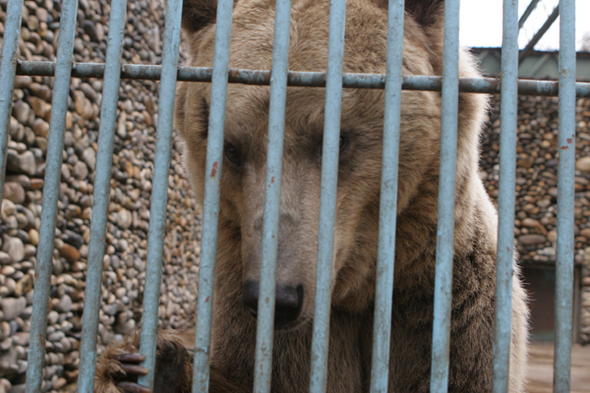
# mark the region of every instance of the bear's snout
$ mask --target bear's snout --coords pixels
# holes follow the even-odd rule
[[[274,326],[277,329],[285,328],[293,324],[301,314],[304,296],[303,285],[294,286],[276,283],[276,292]],[[259,282],[249,280],[244,283],[242,297],[242,302],[245,304],[252,316],[257,317],[257,313],[259,294]]]

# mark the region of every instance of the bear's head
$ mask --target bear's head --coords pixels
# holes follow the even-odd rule
[[[361,311],[373,302],[377,247],[384,105],[384,91],[376,89],[348,89],[343,89],[333,268],[332,306],[352,312]],[[321,165],[325,93],[325,88],[289,87],[287,95],[277,268],[277,291],[275,327],[290,328],[312,320],[313,311],[318,234]],[[218,260],[218,271],[228,268],[240,273],[244,304],[254,312],[257,305],[260,270],[270,87],[230,84],[228,89],[224,139],[225,146],[220,187],[219,240],[225,248],[230,241],[237,252],[231,260]],[[426,226],[436,221],[436,198],[440,134],[440,94],[433,92],[403,91],[402,102],[398,213],[408,212]],[[386,68],[387,14],[385,0],[348,0],[343,70],[347,73],[384,73]],[[240,0],[234,3],[230,61],[231,69],[271,70],[275,5],[275,0]],[[443,0],[406,0],[403,59],[403,74],[442,75]],[[208,119],[210,100],[210,84],[185,82],[178,88],[175,126],[186,144],[185,161],[191,182],[200,203],[204,193]],[[327,67],[329,15],[329,2],[324,0],[294,0],[291,13],[289,70],[326,72]],[[212,67],[214,47],[216,0],[184,0],[182,26],[191,66]],[[461,96],[460,132],[458,177],[477,169],[477,136],[483,109],[482,101]],[[403,223],[398,223],[398,246],[406,241],[409,253],[414,241],[427,235],[415,233],[405,237],[399,228]],[[476,75],[466,55],[462,53],[461,76]],[[404,255],[396,257],[396,275],[404,266]],[[425,218],[411,211],[419,203]]]

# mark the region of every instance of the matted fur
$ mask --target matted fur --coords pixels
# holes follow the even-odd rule
[[[340,154],[333,270],[332,306],[328,368],[328,393],[368,392],[372,344],[384,103],[383,90],[343,89],[341,132],[344,141]],[[243,282],[259,280],[269,97],[268,86],[230,85],[228,89],[225,135],[227,157],[222,161],[218,242],[211,355],[211,392],[252,391],[256,321],[241,302]],[[440,140],[441,96],[437,92],[403,91],[402,100],[398,209],[389,392],[425,392],[429,389],[432,330]],[[449,392],[488,392],[491,388],[493,344],[497,215],[478,176],[478,138],[485,115],[486,99],[483,95],[460,93],[459,104],[452,317]],[[277,277],[278,284],[303,287],[305,294],[300,317],[290,329],[274,331],[272,392],[299,393],[308,389],[318,227],[324,88],[289,88],[287,98]],[[385,73],[387,14],[382,0],[348,0],[343,72]],[[442,0],[407,0],[404,32],[403,73],[407,75],[442,75]],[[275,1],[271,0],[240,0],[234,5],[230,68],[271,69]],[[203,198],[210,84],[182,83],[178,89],[175,125],[186,145],[186,167],[198,200]],[[327,62],[329,2],[322,0],[293,0],[289,68],[295,71],[325,71]],[[192,66],[212,66],[215,28],[213,19],[202,19],[201,4],[211,17],[210,0],[191,0],[185,6],[183,24]],[[510,392],[522,392],[525,378],[528,312],[518,270],[515,264],[510,369]],[[96,392],[108,392],[113,365],[103,360]],[[468,53],[461,51],[459,72],[462,77],[479,76]]]

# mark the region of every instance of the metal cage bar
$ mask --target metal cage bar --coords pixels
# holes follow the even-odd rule
[[[535,34],[531,39],[524,49],[520,52],[519,57],[519,64],[532,52],[534,47],[540,40],[549,29],[555,21],[559,15],[559,6],[554,8],[554,9],[547,19],[543,25]]]
[[[114,0],[111,6],[110,25],[107,47],[103,96],[101,103],[101,119],[99,129],[96,172],[93,195],[94,199],[89,246],[81,343],[78,388],[78,393],[91,393],[93,389],[95,372],[97,336],[98,328],[104,253],[106,245],[105,238],[108,207],[110,199],[110,184],[117,105],[119,94],[121,53],[126,19],[127,0]]]
[[[53,263],[54,240],[61,173],[62,157],[67,107],[75,32],[78,0],[63,0],[61,21],[56,60],[55,74],[49,131],[40,228],[33,305],[31,321],[26,390],[27,393],[36,393],[41,391],[48,307],[48,301],[50,292]]]
[[[404,13],[404,0],[390,0],[388,10],[388,37],[386,75],[384,123],[383,136],[383,148],[380,201],[379,210],[379,240],[378,244],[375,313],[373,328],[373,342],[371,376],[371,393],[386,393],[388,389],[391,326],[393,298],[395,243],[397,212],[398,172],[400,129],[403,46]]]
[[[520,18],[518,22],[518,26],[519,30],[521,29],[528,18],[532,13],[536,7],[540,0],[531,0],[529,4]]]
[[[440,164],[438,204],[438,220],[435,277],[434,314],[432,345],[432,359],[430,388],[431,392],[447,392],[448,385],[452,292],[452,272],[453,268],[456,166],[457,156],[458,96],[459,86],[458,71],[459,49],[459,0],[446,0],[445,4],[444,41],[443,62],[444,66],[443,73]]]
[[[279,232],[279,218],[281,198],[281,186],[283,159],[283,142],[286,106],[291,4],[291,0],[277,0],[276,9],[270,99],[268,135],[268,148],[265,189],[265,203],[263,217],[262,255],[258,304],[256,350],[254,381],[254,391],[260,393],[270,393],[273,350],[273,331],[275,306],[276,272]]]
[[[213,296],[214,270],[217,248],[217,235],[219,204],[219,187],[222,167],[226,102],[233,4],[233,0],[219,0],[217,12],[210,109],[208,132],[205,185],[203,216],[201,256],[200,261],[197,306],[197,319],[195,343],[193,378],[193,392],[200,392],[208,389],[209,377],[209,351],[211,335],[211,323]]]
[[[479,77],[475,78],[464,78],[459,78],[459,88],[461,92],[497,94],[501,93],[500,78]],[[385,74],[344,73],[341,84],[346,88],[356,88],[381,89],[385,88]],[[518,79],[518,95],[551,96],[558,96],[558,81],[553,81]],[[261,70],[229,69],[228,83],[264,85],[270,85],[270,71]],[[442,77],[438,76],[410,75],[403,76],[402,89],[409,90],[442,91]],[[326,72],[308,72],[288,71],[287,86],[325,87],[326,83]],[[160,80],[161,66],[151,65],[123,64],[120,76],[125,79],[137,79]],[[41,61],[22,61],[17,64],[17,74],[26,75],[53,76],[55,67],[53,62]],[[212,67],[178,67],[178,81],[211,82],[212,78]],[[79,77],[95,77],[102,78],[104,73],[104,65],[96,63],[74,63],[72,70],[72,76]],[[582,82],[576,82],[576,96],[590,98],[590,83]]]
[[[171,144],[178,62],[182,11],[182,0],[168,0],[167,4],[163,47],[162,70],[159,99],[157,132],[155,150],[153,184],[150,208],[150,221],[148,237],[146,268],[146,280],[144,290],[142,328],[140,340],[140,353],[147,356],[142,365],[148,369],[148,374],[137,378],[139,383],[152,389],[156,363],[156,352],[158,317],[164,239],[166,224],[166,212],[168,197],[168,180],[171,150]]]
[[[508,386],[512,309],[512,291],[514,252],[514,230],[516,183],[515,184],[516,170],[517,116],[518,112],[517,104],[518,50],[518,3],[511,0],[505,0],[503,10],[502,75],[500,153],[500,172],[498,206],[498,232],[495,313],[495,323],[494,354],[492,392],[499,393],[508,391]]]
[[[324,127],[321,172],[321,187],[317,261],[315,283],[316,287],[311,356],[310,393],[320,393],[326,390],[328,368],[329,324],[330,324],[332,268],[338,169],[341,109],[345,22],[346,22],[346,0],[330,0],[328,57],[326,91],[324,114]]]
[[[561,0],[559,5],[561,18],[560,23],[559,80],[559,132],[558,136],[559,156],[558,171],[557,230],[558,236],[556,250],[557,255],[556,268],[556,306],[554,376],[554,393],[564,393],[570,391],[570,378],[572,331],[574,247],[575,153],[575,130],[576,126],[575,117],[575,69],[576,65],[575,40],[575,0]]]
[[[3,196],[3,186],[4,182],[7,156],[6,151],[9,134],[13,93],[17,63],[17,54],[19,45],[20,33],[20,28],[22,21],[22,10],[24,0],[14,0],[8,2],[3,41],[2,54],[2,58],[0,64],[0,97],[0,203]]]

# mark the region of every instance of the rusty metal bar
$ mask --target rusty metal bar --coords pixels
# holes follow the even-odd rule
[[[501,94],[501,84],[499,78],[482,78],[459,78],[459,88],[461,92],[496,94]],[[518,79],[518,95],[547,96],[558,96],[558,81],[544,81],[524,79]],[[343,75],[343,88],[354,88],[385,89],[385,74],[360,74],[348,73]],[[230,69],[228,75],[228,83],[263,85],[270,85],[271,71],[234,69]],[[442,91],[442,76],[423,76],[403,76],[402,90],[413,90]],[[287,79],[288,86],[324,87],[326,83],[326,73],[320,72],[301,72],[289,71]],[[160,80],[161,66],[151,65],[122,65],[121,78],[126,79],[137,79]],[[55,62],[42,62],[24,61],[17,64],[17,75],[44,76],[54,76]],[[178,81],[211,82],[212,78],[212,67],[178,67]],[[104,64],[94,63],[74,63],[71,76],[83,78],[93,77],[102,78],[104,73]],[[590,98],[590,83],[576,82],[576,97]]]

